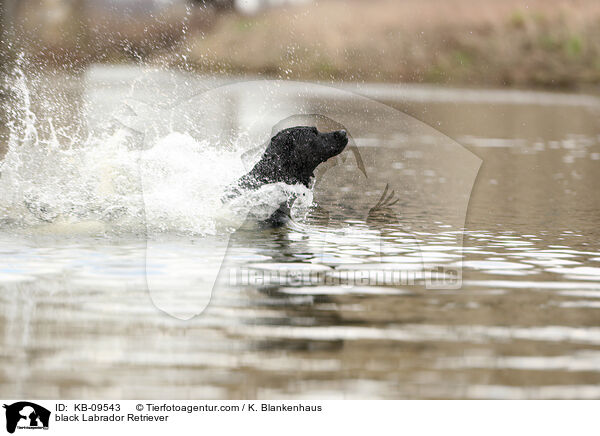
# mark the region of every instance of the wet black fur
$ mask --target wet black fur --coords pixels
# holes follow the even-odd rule
[[[272,138],[261,158],[251,170],[227,188],[223,201],[228,201],[239,195],[244,191],[257,189],[266,184],[281,182],[291,185],[301,184],[309,188],[315,171],[318,165],[337,155],[343,151],[348,142],[346,132],[342,130],[327,133],[319,132],[315,127],[303,126],[298,126],[282,130]],[[280,225],[286,222],[289,217],[289,204],[282,204],[280,208],[267,220],[266,225]]]

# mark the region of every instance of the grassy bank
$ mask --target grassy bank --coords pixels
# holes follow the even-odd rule
[[[231,13],[220,16],[208,32],[190,37],[181,49],[195,68],[202,71],[224,71],[300,79],[426,82],[434,83],[564,87],[600,83],[600,2],[596,0],[452,0],[395,0],[351,1],[331,0],[302,6],[273,9],[255,17],[246,17]]]

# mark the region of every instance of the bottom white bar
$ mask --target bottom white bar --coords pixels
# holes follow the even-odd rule
[[[278,401],[159,401],[153,400],[109,401],[2,400],[5,409],[0,421],[4,431],[22,436],[33,434],[32,430],[46,430],[43,435],[99,435],[142,434],[146,435],[181,434],[230,434],[291,435],[307,433],[365,435],[373,434],[446,435],[515,435],[526,434],[563,435],[567,434],[598,435],[597,415],[600,405],[597,401],[311,401],[300,400]]]

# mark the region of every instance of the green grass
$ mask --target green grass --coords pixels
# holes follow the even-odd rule
[[[578,57],[582,54],[584,46],[583,40],[580,36],[576,35],[571,35],[565,42],[564,48],[567,55],[571,57]]]
[[[511,27],[520,29],[525,27],[527,18],[525,13],[520,9],[516,9],[518,10],[513,11],[509,18],[509,24]]]

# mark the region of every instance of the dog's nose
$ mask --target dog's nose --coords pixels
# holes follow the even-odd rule
[[[342,129],[343,130],[340,130],[336,132],[338,136],[339,136],[343,138],[345,138],[347,136],[347,132],[346,131]]]

